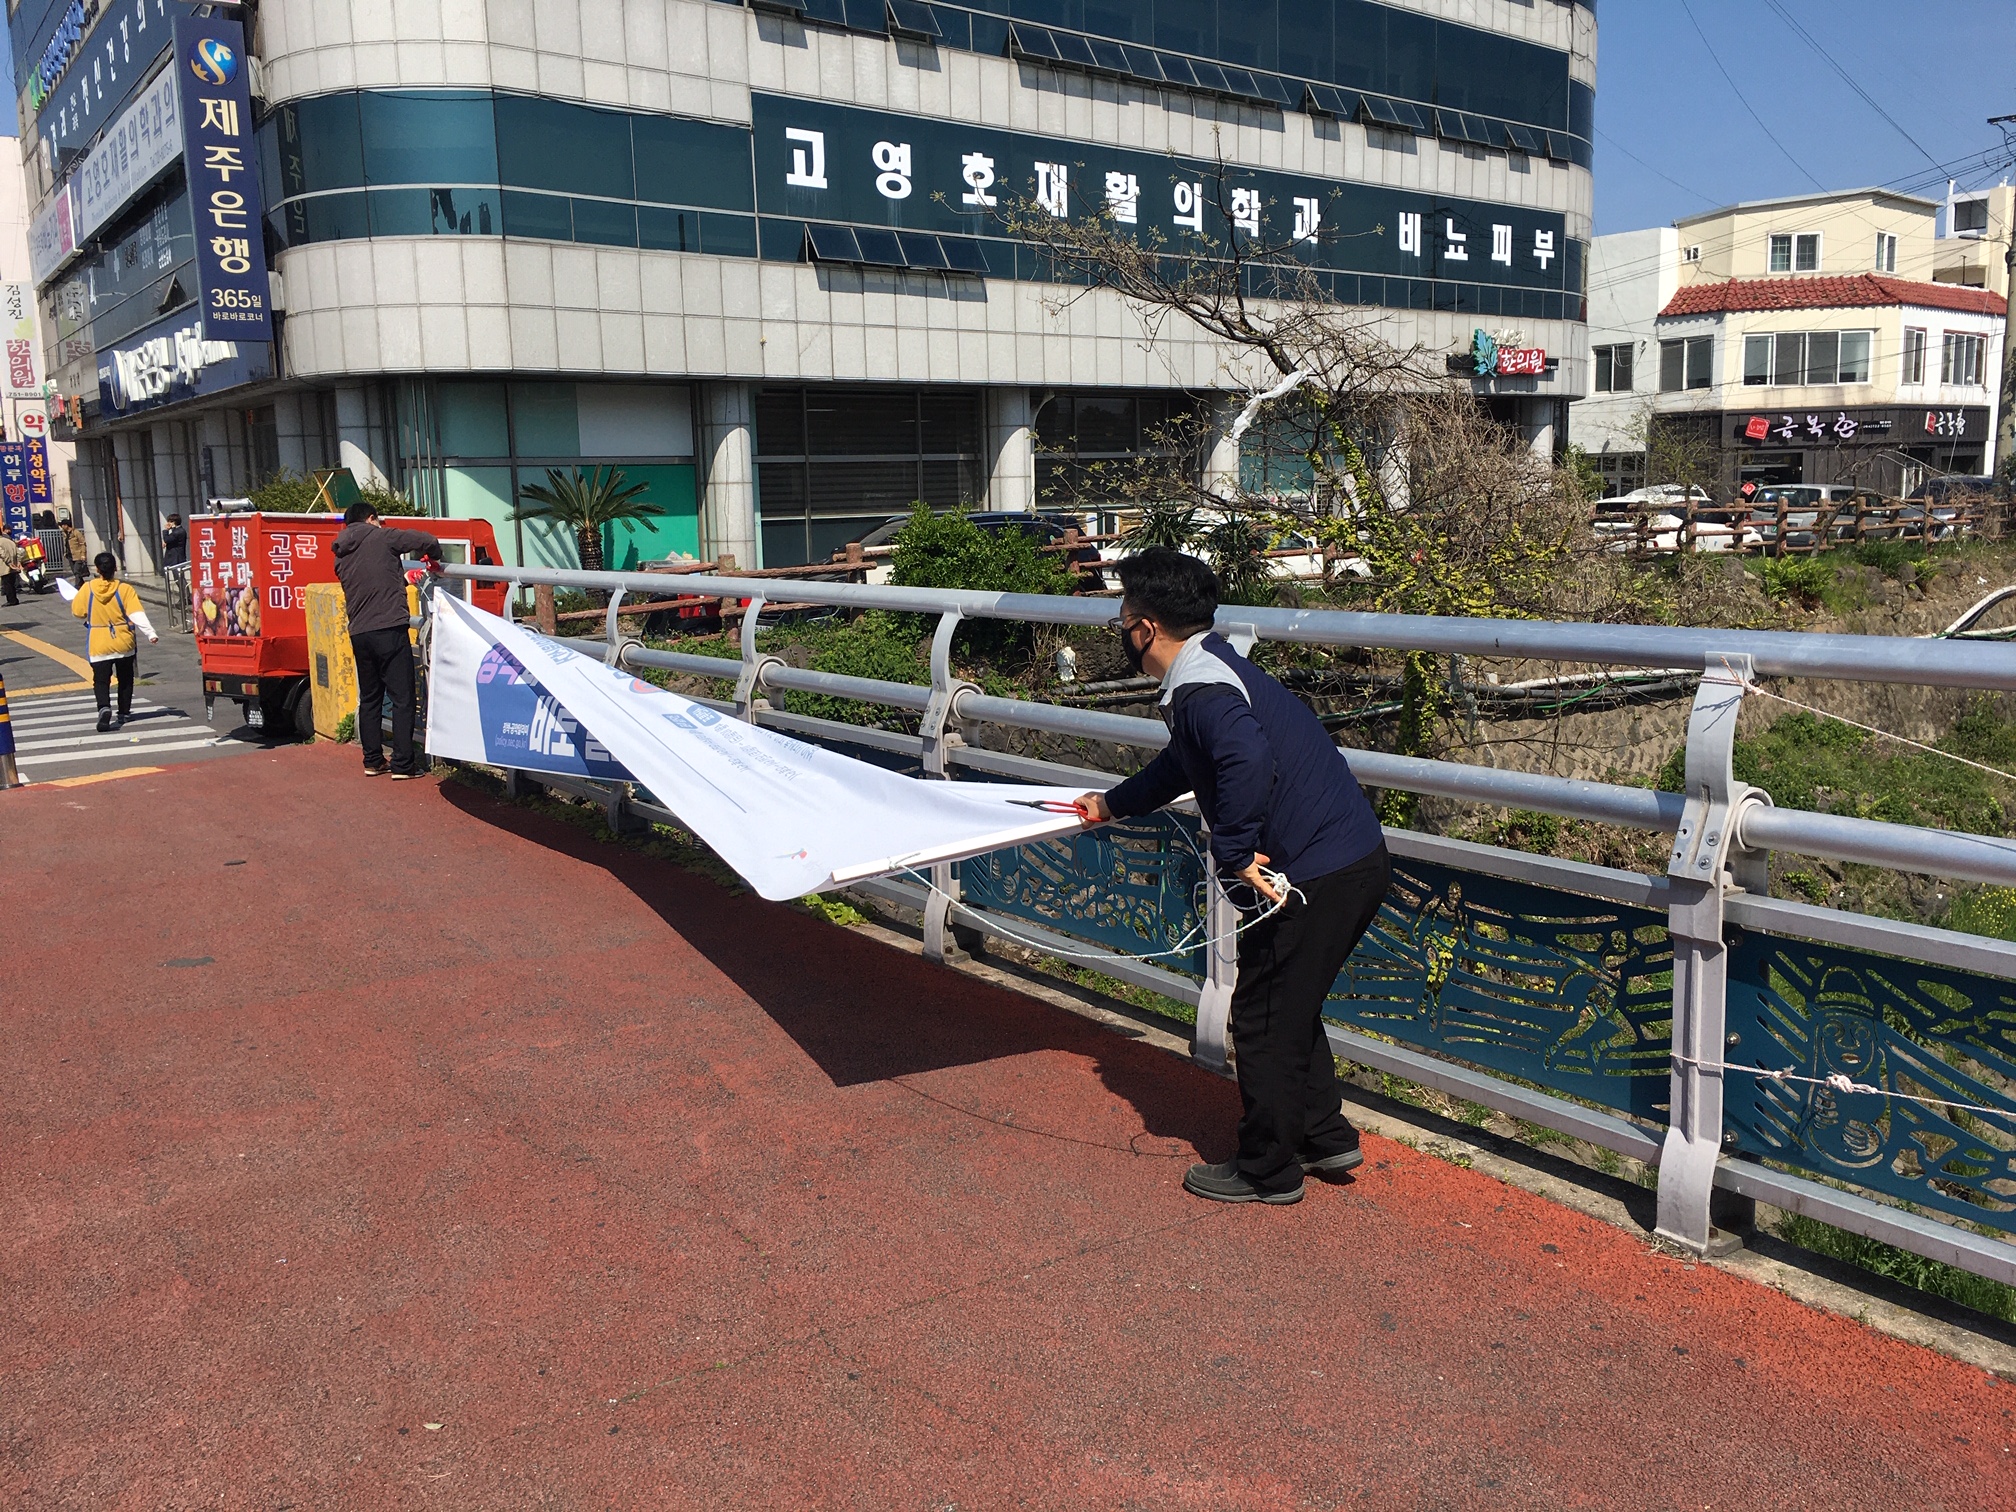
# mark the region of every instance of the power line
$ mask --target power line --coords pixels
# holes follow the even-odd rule
[[[1677,180],[1636,154],[1599,127],[1596,133],[1597,137],[1651,173],[1677,188],[1711,206],[1717,205],[1719,201]]]
[[[1850,88],[1861,99],[1878,115],[1924,156],[1936,170],[1940,166],[1931,153],[1914,137],[1864,88],[1788,10],[1781,0],[1766,0],[1767,4],[1794,33],[1817,53]]]
[[[1750,103],[1720,58],[1693,10],[1691,0],[1681,0],[1682,7],[1722,76],[1746,111],[1764,134],[1799,172],[1806,176],[1816,189],[1827,193],[1825,186],[1793,156]]]

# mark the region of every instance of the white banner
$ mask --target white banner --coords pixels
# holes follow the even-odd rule
[[[76,223],[75,240],[82,244],[163,171],[180,158],[183,147],[175,68],[171,65],[162,72],[107,129],[72,176]],[[248,171],[256,171],[256,165],[246,165]]]
[[[792,899],[838,885],[1078,831],[1083,823],[1069,807],[1078,792],[1071,789],[913,778],[766,730],[656,687],[481,610],[438,588],[434,595],[426,749],[437,757],[640,784],[768,900]]]

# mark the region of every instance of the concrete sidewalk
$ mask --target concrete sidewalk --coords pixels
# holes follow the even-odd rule
[[[456,786],[366,782],[343,750],[298,748],[81,789],[5,794],[10,924],[17,938],[59,940],[74,972],[12,981],[0,1090],[7,1328],[0,1337],[0,1493],[29,1508],[1659,1508],[2016,1507],[2016,1387],[1721,1272],[1661,1256],[1624,1231],[1376,1137],[1361,1176],[1288,1208],[1221,1208],[1179,1191],[1184,1163],[1227,1153],[1235,1091],[1158,1049]]]

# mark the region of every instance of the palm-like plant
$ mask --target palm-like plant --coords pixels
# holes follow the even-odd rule
[[[1123,535],[1121,545],[1126,554],[1132,555],[1153,547],[1163,547],[1184,552],[1197,545],[1205,532],[1196,507],[1177,501],[1161,500],[1149,503],[1143,508],[1137,524]]]
[[[649,491],[646,482],[628,483],[621,469],[597,467],[584,472],[578,468],[565,475],[554,469],[546,470],[546,484],[528,484],[520,489],[522,502],[512,511],[514,521],[544,520],[573,531],[581,565],[586,572],[604,569],[602,534],[605,525],[651,518],[665,511],[639,497]]]

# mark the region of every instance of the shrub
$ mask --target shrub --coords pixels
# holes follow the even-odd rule
[[[919,635],[912,616],[870,611],[852,622],[818,627],[790,637],[809,651],[812,670],[917,686],[928,681],[928,671],[920,654]],[[793,692],[783,699],[787,712],[853,724],[876,724],[889,717],[890,709],[844,697]]]
[[[1077,584],[1077,572],[1060,553],[1044,553],[1034,532],[1006,529],[995,532],[981,530],[962,512],[935,514],[921,501],[896,537],[890,582],[904,586],[1026,594],[1069,594]],[[984,657],[1026,652],[1033,638],[1029,625],[998,621],[967,621],[959,631],[958,645],[963,654]],[[922,631],[917,617],[907,617],[909,624]]]
[[[1759,566],[1766,594],[1779,601],[1795,600],[1808,607],[1819,605],[1835,587],[1836,575],[1832,563],[1817,556],[1785,558],[1765,558]]]

